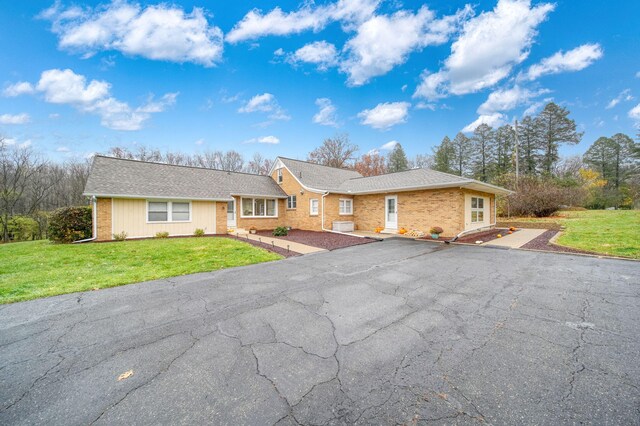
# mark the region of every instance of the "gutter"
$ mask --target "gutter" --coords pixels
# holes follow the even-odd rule
[[[327,232],[355,237],[362,238],[369,238],[369,237],[348,233],[337,231],[332,230],[325,228],[325,219],[324,215],[325,211],[325,197],[331,193],[327,191],[322,196],[322,206],[321,227],[322,231]]]
[[[96,240],[97,236],[97,200],[95,196],[92,196],[91,200],[92,204],[92,237],[90,238],[81,240],[73,241],[72,244],[78,244],[86,242],[88,242]]]

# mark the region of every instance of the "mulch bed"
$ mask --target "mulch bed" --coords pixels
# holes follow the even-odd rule
[[[510,235],[508,234],[509,228],[495,228],[489,230],[471,234],[463,236],[456,241],[456,243],[474,244],[478,241],[487,242],[496,239],[498,234],[500,234],[503,236]]]
[[[258,231],[257,235],[266,236],[299,243],[328,250],[333,250],[346,247],[370,243],[376,241],[372,239],[327,232],[320,232],[300,230],[290,230],[287,236],[282,236],[274,237],[271,231]]]
[[[290,257],[299,256],[300,254],[296,252],[290,251],[284,248],[279,247],[257,241],[251,240],[245,238],[232,236],[230,235],[226,237],[247,243],[257,247],[259,247],[267,250],[281,255],[287,258]]]
[[[595,253],[578,249],[555,245],[556,244],[549,243],[550,239],[556,235],[558,231],[556,230],[548,230],[542,234],[524,245],[520,248],[529,249],[545,251],[556,252],[572,253],[583,254],[598,254]]]
[[[561,225],[556,222],[519,222],[515,221],[501,220],[496,223],[496,226],[502,228],[516,227],[517,228],[524,228],[543,229],[556,230],[557,231],[561,229]]]

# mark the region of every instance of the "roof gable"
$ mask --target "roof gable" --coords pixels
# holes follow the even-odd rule
[[[304,161],[291,159],[283,157],[278,157],[276,164],[282,163],[301,184],[309,189],[326,190],[332,190],[336,189],[344,182],[350,179],[359,178],[363,176],[354,170],[344,169],[321,165]]]

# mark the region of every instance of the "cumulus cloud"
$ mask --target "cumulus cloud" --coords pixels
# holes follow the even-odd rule
[[[532,8],[530,0],[500,0],[495,8],[465,22],[460,37],[452,44],[451,54],[445,61],[444,68],[435,73],[423,72],[422,80],[413,97],[421,97],[433,100],[453,94],[460,95],[475,92],[494,85],[509,75],[513,67],[526,59],[537,32],[537,28],[554,8],[552,4],[542,3]]]
[[[274,95],[270,93],[262,93],[254,96],[244,105],[238,109],[238,112],[243,113],[261,112],[265,113],[269,113],[269,118],[273,120],[289,120],[290,116],[279,105]]]
[[[640,125],[640,104],[638,104],[628,112],[628,116],[633,119],[636,120]]]
[[[384,130],[388,130],[394,125],[406,122],[408,115],[408,111],[411,104],[408,102],[393,102],[389,103],[381,103],[371,109],[366,109],[357,114],[361,120],[361,124],[370,126],[375,129]]]
[[[517,85],[509,89],[496,90],[490,94],[485,102],[481,104],[477,111],[479,114],[486,115],[501,111],[509,111],[521,105],[529,103],[531,99],[549,92],[548,90],[533,91],[517,86]]]
[[[435,111],[437,108],[436,104],[432,103],[422,102],[423,101],[419,102],[415,105],[415,108],[419,110],[423,110],[427,109],[431,111]]]
[[[351,27],[373,15],[381,0],[341,0],[326,5],[316,6],[311,3],[306,3],[296,11],[290,12],[284,12],[281,8],[277,7],[265,14],[260,10],[256,8],[247,13],[241,21],[237,23],[227,35],[226,40],[231,43],[236,43],[272,35],[289,35],[311,30],[316,32],[326,27],[329,23],[339,21],[347,28]]]
[[[174,104],[178,93],[168,93],[157,101],[150,97],[146,103],[136,108],[132,108],[126,102],[120,101],[111,96],[110,92],[111,86],[109,82],[95,80],[87,81],[86,77],[69,70],[52,69],[42,72],[40,79],[33,90],[42,94],[45,101],[50,103],[71,105],[81,112],[98,115],[101,119],[101,124],[108,128],[116,130],[139,130],[152,114],[164,111],[167,107]]]
[[[315,102],[319,109],[319,110],[313,117],[312,121],[317,124],[328,126],[337,126],[337,120],[336,107],[334,106],[329,98],[318,98]]]
[[[391,15],[381,15],[373,16],[358,26],[355,36],[348,40],[344,48],[346,58],[339,68],[348,75],[348,84],[354,86],[362,85],[368,82],[371,78],[385,74],[396,66],[405,62],[410,53],[430,45],[437,45],[446,42],[452,33],[458,29],[462,21],[472,14],[472,9],[468,6],[453,15],[437,20],[433,12],[423,5],[416,13],[404,10],[399,11]]]
[[[474,121],[463,128],[461,132],[468,133],[473,132],[478,126],[482,124],[486,124],[491,127],[498,127],[505,123],[506,117],[504,114],[498,113],[492,113],[494,114],[481,115]]]
[[[524,75],[520,76],[521,79],[530,80],[535,80],[545,75],[565,72],[578,71],[584,69],[603,56],[604,52],[599,44],[585,44],[564,53],[560,51],[549,57],[545,58],[539,63],[531,66]]]
[[[382,145],[379,149],[382,150],[389,151],[394,149],[395,147],[399,142],[395,140],[392,140]]]
[[[4,114],[0,115],[0,124],[25,124],[29,122],[30,118],[29,114],[25,113],[19,114]]]
[[[332,44],[325,41],[317,41],[308,44],[295,51],[295,52],[287,56],[287,61],[292,64],[305,63],[315,64],[320,71],[325,71],[329,68],[337,64],[337,58],[338,54],[335,45]]]
[[[143,7],[136,3],[130,3],[125,0],[113,0],[111,4],[99,5],[94,8],[62,7],[59,1],[50,8],[41,13],[40,17],[52,22],[51,31],[59,36],[59,48],[80,53],[88,57],[99,51],[118,51],[126,55],[139,56],[155,60],[163,60],[182,63],[191,62],[211,67],[221,58],[223,50],[223,34],[220,28],[209,24],[202,8],[194,8],[189,14],[177,6],[162,4]]]
[[[26,82],[20,82],[13,84],[6,87],[3,92],[3,96],[8,97],[14,97],[19,96],[25,94],[30,94],[34,93],[35,89],[30,83]]]
[[[252,143],[271,144],[277,144],[280,142],[279,138],[275,137],[276,136],[268,135],[270,136],[266,136],[255,138],[250,139],[244,142],[245,143]]]
[[[630,89],[625,89],[615,98],[611,100],[605,108],[605,109],[609,109],[613,108],[621,102],[624,101],[631,101],[635,98],[631,95],[631,93]]]

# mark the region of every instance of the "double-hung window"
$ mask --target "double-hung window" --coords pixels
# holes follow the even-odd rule
[[[351,199],[340,199],[339,202],[339,214],[342,215],[352,215],[353,213],[353,200]]]
[[[189,202],[153,201],[148,201],[147,216],[148,222],[186,222],[190,221],[191,209],[191,205]]]
[[[277,217],[277,199],[251,198],[242,198],[241,203],[241,217],[247,218],[250,217]]]
[[[480,197],[471,197],[471,223],[479,223],[484,222],[484,198]]]
[[[281,168],[279,169],[277,169],[277,181],[278,183],[282,183],[283,181],[283,173]]]
[[[319,200],[317,199],[310,199],[310,215],[315,216],[317,216],[319,213]]]
[[[296,209],[297,207],[297,199],[296,195],[289,195],[287,198],[287,209]]]

